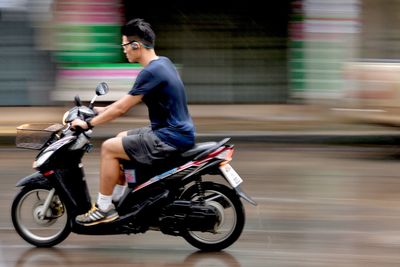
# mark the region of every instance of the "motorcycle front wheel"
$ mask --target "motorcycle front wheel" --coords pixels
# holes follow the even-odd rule
[[[11,213],[12,220],[14,227],[17,232],[24,240],[33,245],[39,247],[51,247],[60,243],[70,234],[71,230],[67,211],[66,207],[56,193],[51,200],[49,207],[43,214],[42,208],[51,189],[45,186],[40,187],[25,187],[16,195],[12,204]]]
[[[199,197],[204,197],[205,205],[213,206],[218,213],[219,221],[214,231],[206,232],[186,230],[180,233],[186,241],[198,249],[206,251],[220,251],[232,245],[240,236],[244,227],[245,221],[245,214],[243,205],[235,191],[225,185],[209,182],[201,182],[201,192],[199,192],[199,188],[197,184],[190,187],[182,194],[181,199],[195,201],[199,201]]]

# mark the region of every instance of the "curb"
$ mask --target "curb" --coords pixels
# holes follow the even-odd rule
[[[379,134],[350,133],[346,134],[324,133],[325,134],[315,133],[280,133],[278,134],[256,134],[252,135],[238,134],[216,134],[201,134],[197,135],[198,142],[217,140],[227,137],[231,137],[231,142],[260,142],[265,143],[288,144],[298,144],[343,145],[391,145],[400,144],[400,134],[391,133]]]

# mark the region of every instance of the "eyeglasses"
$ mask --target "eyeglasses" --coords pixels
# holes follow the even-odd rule
[[[135,42],[139,43],[141,45],[146,48],[150,49],[154,47],[153,46],[147,45],[139,41],[133,40],[127,43],[121,44],[122,47],[125,48],[125,46],[129,45]]]
[[[135,40],[133,40],[127,43],[121,44],[122,47],[124,47],[133,43],[134,42],[138,42]]]

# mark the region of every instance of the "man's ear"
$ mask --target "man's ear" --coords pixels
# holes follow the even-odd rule
[[[137,42],[133,42],[131,45],[132,49],[135,50],[139,48],[140,46],[141,45]]]

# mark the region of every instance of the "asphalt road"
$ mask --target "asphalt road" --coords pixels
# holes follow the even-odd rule
[[[235,158],[232,164],[245,181],[243,187],[259,204],[257,208],[245,203],[247,221],[244,232],[238,241],[221,253],[200,253],[180,238],[163,235],[157,232],[126,236],[83,236],[72,234],[61,244],[51,249],[37,249],[23,241],[13,230],[9,213],[12,200],[17,191],[15,184],[20,177],[30,174],[34,152],[6,147],[0,148],[0,267],[17,266],[162,266],[300,266],[398,266],[400,262],[400,174],[400,149],[393,146],[368,147],[295,145],[254,143],[238,143]],[[87,179],[93,198],[97,191],[98,149],[84,158]]]

